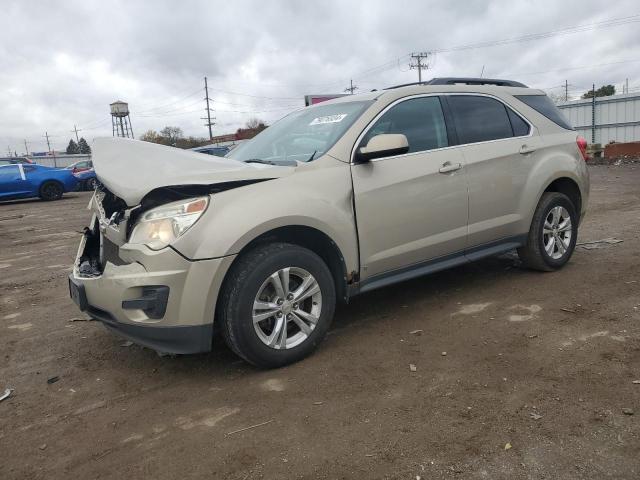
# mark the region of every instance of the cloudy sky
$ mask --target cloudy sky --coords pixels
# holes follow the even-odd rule
[[[43,134],[48,130],[55,149],[65,149],[75,124],[87,139],[111,134],[109,104],[118,98],[129,102],[134,134],[170,125],[181,127],[186,134],[205,137],[203,76],[207,75],[217,120],[213,135],[233,132],[253,116],[271,122],[302,106],[305,93],[342,93],[352,79],[361,91],[417,80],[417,70],[409,70],[410,52],[433,51],[430,69],[423,76],[480,76],[510,78],[561,95],[565,79],[570,83],[570,96],[579,96],[593,84],[615,84],[620,92],[627,77],[631,91],[640,89],[640,4],[635,0],[609,2],[582,0],[539,0],[534,2],[510,0],[452,2],[427,0],[255,1],[66,0],[62,1],[0,0],[0,154],[9,148],[22,154],[26,138],[30,151],[46,150]]]

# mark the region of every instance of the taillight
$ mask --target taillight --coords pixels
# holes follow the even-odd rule
[[[576,141],[577,145],[582,155],[584,161],[587,161],[589,157],[588,158],[587,149],[587,142],[585,138],[581,136],[577,136]]]

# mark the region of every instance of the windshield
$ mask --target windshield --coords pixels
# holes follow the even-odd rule
[[[226,157],[245,162],[254,162],[258,161],[266,163],[285,164],[297,161],[306,162],[317,158],[329,150],[354,122],[371,102],[366,101],[349,102],[316,106],[297,111],[285,117],[266,129],[254,138],[233,150]]]

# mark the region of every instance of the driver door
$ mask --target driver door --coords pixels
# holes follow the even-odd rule
[[[361,281],[401,269],[419,267],[453,253],[463,254],[467,235],[468,213],[468,189],[464,166],[464,158],[457,147],[450,147],[442,106],[438,96],[421,96],[402,100],[392,105],[376,120],[356,148],[367,145],[369,139],[378,134],[405,134],[409,144],[409,153],[380,158],[352,166],[352,174],[360,249]]]
[[[0,167],[0,197],[6,197],[16,195],[20,195],[28,192],[27,184],[23,166],[18,164],[13,164]]]

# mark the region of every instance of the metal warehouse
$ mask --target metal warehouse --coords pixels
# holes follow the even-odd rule
[[[574,128],[591,143],[607,144],[611,142],[625,142],[640,141],[640,93],[631,93],[588,99],[583,99],[565,102],[561,102],[557,104]]]

